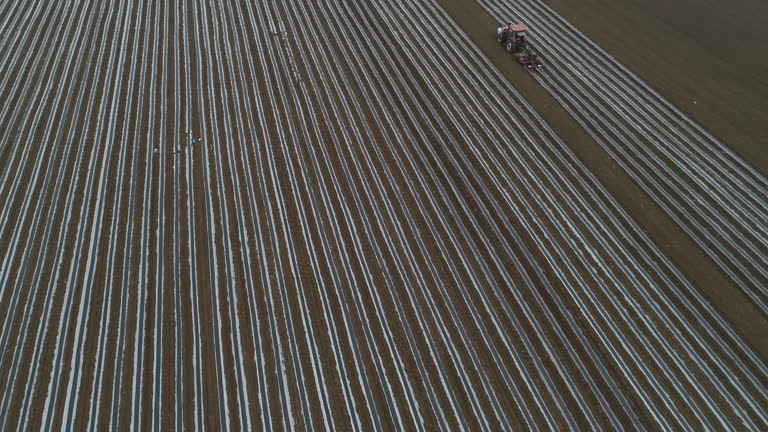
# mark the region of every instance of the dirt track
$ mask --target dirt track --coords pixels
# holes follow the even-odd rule
[[[0,318],[0,429],[257,429],[416,430],[740,428],[759,430],[767,425],[765,318],[759,311],[762,297],[747,299],[740,272],[727,279],[710,255],[673,222],[593,137],[541,86],[553,84],[519,70],[493,39],[494,19],[474,1],[312,2],[282,0],[271,2],[181,2],[148,6],[131,1],[0,5],[1,44],[11,47],[0,62],[4,106],[0,114],[0,252]],[[733,226],[740,235],[733,247],[747,266],[766,257],[751,252],[750,224]],[[362,42],[361,32],[374,27],[387,36],[373,49]],[[425,23],[444,23],[442,39],[434,39]],[[767,216],[745,206],[741,214],[759,219]],[[755,204],[751,188],[742,201]]]

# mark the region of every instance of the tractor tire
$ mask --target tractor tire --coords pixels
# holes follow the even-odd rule
[[[515,50],[515,46],[512,41],[508,41],[505,47],[507,52],[509,53],[513,53]]]

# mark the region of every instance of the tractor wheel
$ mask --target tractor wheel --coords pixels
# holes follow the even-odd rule
[[[514,49],[515,47],[513,43],[514,42],[508,41],[506,45],[506,48],[507,52],[512,53],[514,52]]]

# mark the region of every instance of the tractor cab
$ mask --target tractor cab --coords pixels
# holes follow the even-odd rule
[[[498,27],[497,32],[497,41],[505,46],[509,52],[518,52],[523,50],[526,44],[526,35],[527,29],[525,25],[508,23],[510,24]]]
[[[509,37],[515,42],[519,41],[522,42],[525,40],[526,34],[527,29],[525,25],[519,24],[510,24],[507,28],[507,32]]]

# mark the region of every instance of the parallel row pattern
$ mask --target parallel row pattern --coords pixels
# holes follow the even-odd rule
[[[0,263],[0,430],[91,430],[273,430],[524,430],[768,428],[768,370],[759,358],[635,224],[569,150],[433,0],[317,0],[139,2],[128,0],[15,1],[0,3],[0,98]],[[439,39],[424,23],[441,22]],[[381,37],[365,42],[373,30]]]
[[[547,59],[547,72],[536,78],[637,183],[718,265],[764,314],[768,317],[768,180],[721,142],[670,103],[540,0],[509,1],[503,0],[476,0],[479,4],[500,22],[524,22],[529,24],[532,39]]]

